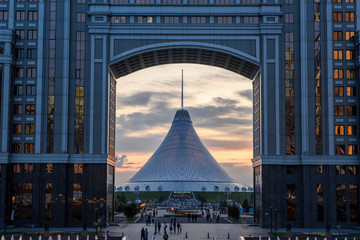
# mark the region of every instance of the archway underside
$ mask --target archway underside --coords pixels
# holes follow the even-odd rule
[[[147,52],[138,54],[119,61],[109,66],[116,79],[142,69],[162,64],[179,63],[194,63],[220,67],[239,74],[250,79],[254,79],[259,70],[259,66],[251,62],[230,54],[217,51],[192,48],[175,48],[171,49],[165,49]]]

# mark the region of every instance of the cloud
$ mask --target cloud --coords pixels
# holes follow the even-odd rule
[[[120,96],[118,99],[118,104],[122,105],[131,106],[136,106],[140,105],[142,106],[147,105],[150,101],[150,100],[152,93],[150,92],[141,92],[128,96]]]
[[[248,186],[253,186],[253,170],[251,165],[245,165],[234,163],[230,163],[226,162],[228,163],[220,163],[220,164],[229,175],[232,178],[236,181],[243,185]]]
[[[125,165],[128,160],[126,155],[124,153],[121,157],[117,158],[116,165],[117,168],[121,168],[124,167],[124,163]]]
[[[246,89],[248,90],[243,90],[238,92],[239,95],[248,99],[248,100],[252,100],[253,96],[253,94],[252,89]]]
[[[214,140],[210,139],[212,140],[207,139],[205,142],[207,147],[214,149],[234,150],[241,150],[248,149],[252,149],[252,143],[248,141],[241,140],[235,141]]]

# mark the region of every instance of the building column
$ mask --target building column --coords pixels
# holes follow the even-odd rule
[[[1,172],[0,174],[1,178],[0,195],[0,217],[1,219],[5,219],[6,215],[6,211],[8,207],[7,204],[7,196],[9,195],[5,194],[10,191],[7,191],[7,186],[9,185],[6,181],[10,179],[8,178],[7,177],[7,170],[8,164],[0,164],[1,168]],[[1,226],[0,226],[1,229],[3,227]]]
[[[10,106],[10,84],[11,70],[11,66],[9,63],[5,63],[4,65],[3,63],[3,77],[2,98],[2,110],[1,117],[2,115],[1,144],[1,152],[6,153],[4,152],[9,152],[8,139],[9,141],[8,133],[9,135],[9,126]]]

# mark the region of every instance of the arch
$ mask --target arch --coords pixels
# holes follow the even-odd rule
[[[146,186],[145,189],[146,191],[150,191],[150,186]]]
[[[213,66],[220,67],[239,74],[253,80],[258,73],[260,68],[258,60],[256,57],[250,55],[229,47],[214,44],[193,42],[172,42],[170,43],[154,44],[136,48],[114,56],[110,64],[110,69],[116,79],[118,78],[145,68],[163,64],[178,63],[194,63]]]
[[[234,187],[234,191],[237,192],[239,192],[240,188],[239,190],[239,187],[235,186],[237,187]]]
[[[214,186],[214,191],[219,191],[219,187],[218,186]]]
[[[125,189],[125,191],[130,191],[130,187],[128,186],[126,186]]]
[[[202,186],[201,191],[206,191],[206,187],[204,186]]]

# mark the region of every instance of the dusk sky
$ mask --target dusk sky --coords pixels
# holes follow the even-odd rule
[[[145,69],[126,76],[117,80],[117,98],[116,147],[117,157],[122,159],[121,169],[117,167],[116,186],[126,182],[143,166],[162,142],[170,128],[176,110],[180,108],[181,84],[181,69],[184,69],[184,109],[188,110],[192,119],[195,129],[204,144],[215,158],[228,173],[233,178],[243,185],[252,186],[252,170],[251,166],[252,150],[252,85],[250,80],[229,71],[219,68],[194,64],[170,64]]]

